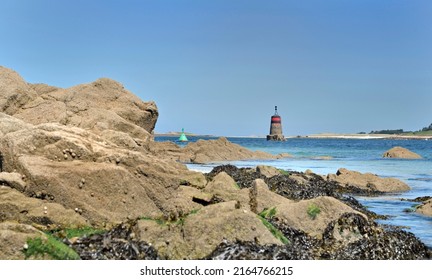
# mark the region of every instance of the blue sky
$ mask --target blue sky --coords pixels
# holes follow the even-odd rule
[[[345,133],[386,129],[417,130],[432,123],[432,1],[408,0],[327,0],[289,1],[221,0],[217,1],[189,0],[120,1],[2,0],[0,4],[0,65],[16,70],[30,83],[40,82],[62,87],[90,82],[100,77],[108,77],[123,83],[126,88],[145,100],[155,100],[160,113],[155,131],[161,132],[185,130],[196,133],[233,136],[244,135],[264,135],[268,133],[270,117],[276,104],[282,117],[284,135],[302,135],[323,132]]]

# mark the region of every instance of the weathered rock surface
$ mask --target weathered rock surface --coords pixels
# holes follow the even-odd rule
[[[278,169],[274,167],[270,166],[263,165],[259,165],[256,167],[256,171],[260,174],[268,178],[272,178],[270,177],[281,175],[281,171]]]
[[[216,140],[199,140],[196,142],[189,143],[186,147],[182,148],[170,142],[152,142],[150,149],[153,154],[159,154],[162,150],[164,154],[171,159],[186,163],[195,163],[199,164],[204,163],[218,162],[251,159],[277,159],[290,156],[287,154],[274,155],[260,151],[252,151],[242,147],[242,146],[229,142],[226,138],[222,137]]]
[[[244,208],[239,208],[238,204],[234,201],[212,204],[203,208],[196,213],[191,213],[179,220],[175,221],[167,222],[148,219],[139,220],[137,224],[137,231],[141,241],[145,241],[155,247],[161,258],[168,259],[196,259],[203,258],[210,254],[223,240],[228,240],[233,241],[238,240],[258,242],[260,244],[281,244],[262,223],[255,214]]]
[[[385,152],[383,155],[384,158],[393,158],[412,159],[421,159],[422,157],[418,154],[411,151],[405,148],[397,146]]]
[[[340,168],[336,174],[329,174],[327,178],[330,181],[334,181],[340,184],[345,187],[348,191],[357,192],[356,189],[361,189],[359,190],[371,193],[375,193],[379,192],[383,193],[390,192],[401,192],[410,190],[410,187],[405,183],[397,179],[393,178],[382,178],[375,175],[371,173],[362,173],[355,171],[351,171],[344,168]]]
[[[89,225],[84,218],[71,209],[65,209],[62,205],[43,200],[28,197],[17,191],[8,187],[0,186],[0,222],[11,221],[15,221],[21,223],[37,225],[40,228],[48,229],[65,228],[73,228],[87,226]]]
[[[44,238],[44,234],[40,231],[30,225],[7,221],[8,222],[0,222],[0,260],[21,260],[25,258],[23,253],[24,247],[28,239],[37,238]]]
[[[254,169],[248,168],[238,168],[232,165],[222,165],[214,168],[207,176],[210,180],[220,173],[224,172],[230,175],[241,189],[248,188],[253,185],[255,180],[259,179],[264,180],[270,191],[283,197],[295,201],[312,199],[323,196],[333,197],[341,201],[355,210],[365,214],[372,218],[386,218],[369,211],[354,198],[343,194],[352,192],[334,181],[329,181],[321,176],[310,171],[305,173],[290,171],[283,175],[281,174],[269,178],[261,174]],[[361,192],[366,195],[371,193]]]
[[[416,210],[417,213],[420,213],[427,216],[432,216],[432,198],[427,200],[423,202],[422,201],[422,205],[418,206]]]
[[[189,177],[196,173],[188,171],[186,167],[180,164],[141,152],[121,147],[100,137],[87,130],[52,123],[48,124],[20,126],[21,121],[0,113],[0,131],[6,132],[0,139],[0,149],[2,157],[2,170],[10,172],[15,170],[26,177],[23,183],[15,184],[8,184],[29,196],[45,199],[61,204],[66,208],[75,210],[92,223],[108,222],[113,223],[120,222],[128,217],[132,218],[140,216],[179,215],[178,213],[191,211],[193,203],[178,195],[177,190],[179,183],[183,176]],[[15,121],[20,130],[3,129],[3,119],[7,119],[6,126],[10,127]]]
[[[29,102],[37,97],[37,93],[22,79],[18,73],[14,71],[1,66],[0,67],[0,112],[12,115],[16,113],[20,108]]]
[[[18,118],[34,125],[53,122],[66,125],[88,129],[98,134],[106,130],[112,130],[125,133],[144,142],[148,141],[157,121],[158,111],[154,102],[144,102],[123,87],[120,83],[106,78],[102,78],[92,83],[75,86],[67,89],[63,89],[41,84],[32,85],[27,83],[15,72],[1,66],[0,71],[0,111]]]

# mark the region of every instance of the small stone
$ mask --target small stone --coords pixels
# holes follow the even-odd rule
[[[81,180],[82,185],[83,184],[87,183],[86,182],[86,181],[83,177]]]
[[[77,156],[75,155],[77,154],[73,153],[70,155],[74,158]]]
[[[47,211],[47,207],[46,206],[43,207],[45,211],[46,209]]]
[[[77,212],[80,210],[77,208],[74,209],[76,213]]]
[[[116,158],[116,164],[119,164],[120,162],[120,158]]]
[[[126,200],[124,199],[121,200],[123,201],[121,202],[126,203]]]
[[[23,249],[26,250],[27,250],[29,246],[28,245],[26,242],[23,246]]]
[[[47,213],[46,209],[44,212],[45,216]]]
[[[25,180],[26,179],[26,175],[22,175],[22,180]]]
[[[93,192],[89,194],[91,195],[89,196],[94,197],[94,193]]]
[[[68,159],[68,155],[66,154],[64,154],[64,159],[67,160]]]
[[[79,237],[73,237],[68,240],[71,244],[74,244],[78,241]]]
[[[124,194],[128,194],[128,191],[126,190],[124,190]]]

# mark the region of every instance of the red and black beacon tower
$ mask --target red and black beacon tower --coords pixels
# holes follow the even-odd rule
[[[267,134],[267,140],[274,141],[285,141],[285,138],[282,132],[282,121],[277,111],[277,106],[275,106],[275,114],[271,117],[270,132],[268,136]]]

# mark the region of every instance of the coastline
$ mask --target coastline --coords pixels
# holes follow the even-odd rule
[[[349,139],[370,140],[377,139],[400,140],[432,140],[432,135],[400,135],[378,134],[354,134],[346,133],[348,134],[326,133],[320,133],[316,134],[291,136],[285,136],[286,139],[291,139],[295,138],[300,139],[306,138],[307,139]],[[186,136],[191,137],[200,137],[217,138],[221,137],[234,138],[267,138],[264,136],[254,136],[256,135],[248,136],[221,136],[206,134],[198,134],[186,133]],[[181,133],[174,133],[155,133],[153,137],[179,137]]]
[[[330,139],[361,139],[368,140],[373,139],[406,140],[432,140],[432,135],[400,135],[378,134],[344,134],[324,133],[314,134],[303,136],[297,136],[297,138],[301,138]]]

